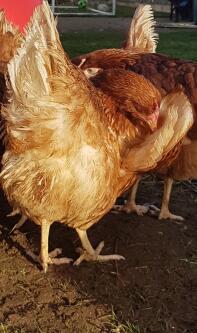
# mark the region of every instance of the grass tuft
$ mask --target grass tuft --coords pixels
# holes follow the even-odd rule
[[[64,48],[71,57],[90,52],[94,50],[105,48],[120,48],[125,38],[122,33],[112,32],[83,32],[81,33],[66,33],[61,35],[61,38]],[[196,61],[197,61],[197,51],[196,31],[190,30],[181,29],[179,30],[163,31],[159,33],[159,43],[157,52],[169,55],[174,57]]]

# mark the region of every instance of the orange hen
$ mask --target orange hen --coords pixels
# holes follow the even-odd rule
[[[183,136],[192,123],[193,116],[190,104],[186,97],[183,93],[172,94],[161,100],[160,113],[162,120],[158,129],[133,145],[130,142],[130,133],[127,129],[132,123],[130,117],[135,118],[139,111],[136,103],[131,110],[127,109],[127,113],[121,121],[122,131],[119,135],[118,117],[114,118],[110,116],[110,112],[123,113],[116,104],[116,98],[113,99],[100,89],[93,86],[81,71],[75,67],[65,55],[60,42],[53,16],[46,1],[41,6],[37,8],[30,24],[23,44],[9,64],[8,69],[10,84],[10,97],[9,104],[3,108],[2,113],[6,123],[7,133],[7,140],[6,151],[3,157],[1,179],[3,188],[11,205],[30,218],[41,227],[41,249],[40,256],[32,255],[34,259],[41,263],[45,272],[49,264],[69,263],[72,259],[66,258],[54,258],[59,253],[58,249],[48,254],[48,237],[51,224],[56,221],[66,224],[76,230],[82,243],[83,249],[75,264],[79,264],[83,260],[99,260],[122,259],[119,255],[100,255],[103,245],[102,241],[97,248],[93,249],[87,237],[87,230],[111,209],[117,197],[135,181],[138,172],[144,172],[157,165],[163,155],[167,154],[171,149]],[[157,111],[158,93],[150,83],[143,91],[144,96],[149,91],[153,115]],[[152,120],[149,113],[147,122],[145,117],[140,119],[142,127],[152,126]],[[147,149],[152,151],[150,158],[146,159]],[[125,149],[124,140],[126,141],[129,149]],[[141,82],[147,81],[141,77]],[[174,134],[179,132],[179,138]],[[131,73],[132,79],[136,75]]]
[[[129,71],[133,71],[144,76],[154,84],[163,96],[177,89],[184,91],[187,95],[194,108],[195,120],[193,125],[187,134],[189,139],[185,138],[182,145],[180,143],[165,157],[157,168],[151,171],[167,177],[165,183],[162,207],[158,218],[168,218],[182,220],[182,217],[170,213],[168,206],[173,179],[183,180],[184,179],[197,178],[197,155],[196,151],[197,147],[197,105],[196,93],[197,89],[197,65],[193,62],[173,58],[159,54],[152,54],[146,53],[142,54],[132,54],[132,50],[105,49],[107,50],[98,50],[74,59],[73,62],[78,65],[83,58],[83,62],[81,68],[86,74],[92,71],[96,74],[99,68],[105,70],[113,68],[116,69],[120,68]],[[134,211],[140,214],[147,211],[147,207],[136,206],[135,197],[138,184],[136,186],[125,209],[128,212]]]

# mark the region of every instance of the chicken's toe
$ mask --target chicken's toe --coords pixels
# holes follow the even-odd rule
[[[149,214],[152,216],[157,216],[158,217],[159,212],[160,214],[160,209],[156,206],[152,204],[147,205],[149,206]]]
[[[20,212],[18,208],[13,210],[12,209],[11,213],[7,214],[6,217],[12,217],[18,215],[16,214],[20,214]]]
[[[115,254],[109,255],[100,255],[100,253],[102,250],[104,246],[104,242],[100,242],[98,246],[96,248],[93,253],[87,253],[89,252],[81,248],[78,248],[77,251],[80,255],[78,259],[75,261],[73,265],[78,266],[81,262],[85,260],[88,261],[101,261],[118,260],[125,260],[125,258],[123,256]]]
[[[146,205],[139,205],[128,203],[124,205],[115,205],[113,206],[113,210],[115,210],[127,213],[128,214],[132,213],[136,213],[137,215],[142,216],[148,212],[149,210],[149,206],[145,204]]]
[[[149,210],[149,206],[147,205],[132,205],[132,206],[128,204],[122,207],[124,208],[122,210],[127,213],[135,213],[140,216],[142,216],[148,212]]]
[[[10,234],[14,231],[18,229],[22,226],[23,226],[25,222],[26,222],[28,218],[24,215],[22,215],[19,221],[15,224],[13,228],[11,229]]]
[[[33,260],[41,265],[45,273],[46,273],[48,268],[48,264],[56,264],[54,265],[68,264],[72,262],[73,260],[73,259],[65,257],[59,258],[55,258],[62,253],[62,249],[58,248],[56,248],[48,254],[48,260],[43,261],[41,258],[41,256],[39,255],[34,254],[31,250],[27,251],[28,256],[32,258]]]
[[[158,218],[159,220],[164,219],[169,219],[173,221],[182,222],[184,221],[184,218],[181,216],[173,214],[169,211],[165,211],[163,212],[161,211]]]

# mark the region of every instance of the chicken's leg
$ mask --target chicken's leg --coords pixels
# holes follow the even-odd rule
[[[67,258],[54,258],[58,255],[61,254],[62,250],[58,248],[49,253],[48,252],[48,240],[49,236],[50,224],[48,221],[44,220],[43,220],[41,224],[41,247],[40,256],[38,256],[34,254],[30,251],[28,251],[28,255],[35,261],[41,264],[42,267],[45,273],[46,273],[48,268],[48,264],[55,264],[59,265],[62,264],[69,263],[74,260]]]
[[[130,192],[129,191],[129,196],[128,200],[126,204],[122,206],[118,205],[115,205],[114,208],[120,211],[123,211],[129,214],[130,213],[134,212],[135,213],[138,215],[142,216],[142,215],[147,213],[149,209],[149,206],[147,205],[137,205],[136,202],[136,195],[141,178],[140,175],[137,179],[136,183],[133,186]]]
[[[124,257],[116,254],[110,255],[100,255],[100,253],[102,250],[104,246],[104,242],[99,243],[99,244],[96,249],[93,249],[93,248],[88,238],[87,233],[85,230],[81,230],[77,228],[76,230],[81,241],[83,248],[83,249],[80,248],[78,252],[80,252],[80,256],[74,263],[74,265],[79,265],[83,260],[90,261],[101,261],[116,260],[125,259]]]
[[[121,209],[127,213],[131,213],[132,212],[136,213],[136,214],[141,216],[147,213],[149,209],[149,206],[147,205],[137,205],[136,202],[136,195],[139,185],[139,183],[141,179],[141,177],[139,176],[136,182],[133,186],[129,195],[129,197],[127,202],[125,206]]]
[[[183,217],[172,214],[169,210],[169,203],[172,187],[173,183],[173,179],[171,178],[166,178],[164,182],[164,191],[163,196],[161,209],[159,215],[158,219],[169,219],[177,221],[183,221],[184,219]]]

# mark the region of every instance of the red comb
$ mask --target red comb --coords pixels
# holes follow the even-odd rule
[[[5,12],[6,18],[12,23],[16,26],[18,26],[21,32],[23,32],[24,28],[27,24],[29,20],[32,15],[34,10],[38,5],[42,3],[42,0],[18,0],[20,1],[14,0],[0,0],[0,9],[3,9]]]

